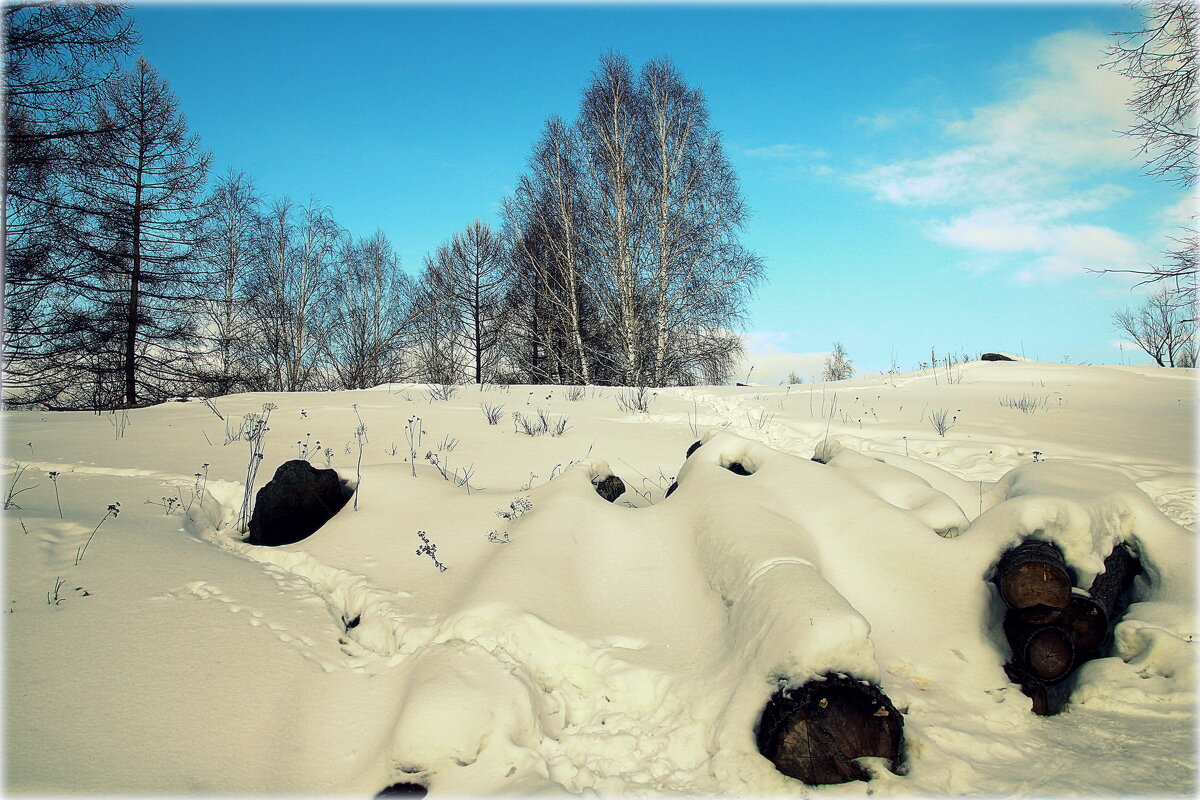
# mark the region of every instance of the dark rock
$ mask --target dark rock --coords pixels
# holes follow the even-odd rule
[[[757,748],[782,773],[810,785],[842,783],[854,780],[870,780],[870,774],[853,760],[867,756],[883,758],[889,771],[896,772],[903,758],[903,717],[878,686],[844,675],[829,674],[794,689],[783,689],[776,692],[763,710],[756,735]]]
[[[281,465],[271,480],[258,492],[246,542],[253,545],[274,546],[289,544],[303,540],[318,530],[342,508],[353,494],[353,490],[331,469],[316,469],[305,460],[290,460]]]
[[[1015,359],[1005,355],[997,353],[985,353],[981,355],[980,360],[985,361],[1014,361]]]
[[[380,798],[396,796],[406,796],[425,797],[428,793],[428,789],[424,786],[418,783],[408,782],[402,782],[393,784],[385,788],[375,795],[375,798]]]
[[[677,481],[673,481],[671,485],[668,488],[665,493],[665,497],[670,497],[672,493],[678,489],[678,485]]]
[[[725,467],[736,475],[747,476],[753,474],[745,468],[740,462],[735,461]]]
[[[600,481],[594,484],[597,493],[603,498],[609,502],[615,502],[616,499],[625,492],[625,486],[622,480],[618,477],[614,475],[610,475]]]
[[[688,448],[685,456],[685,460],[691,456],[694,452],[702,446],[702,441],[696,441]]]

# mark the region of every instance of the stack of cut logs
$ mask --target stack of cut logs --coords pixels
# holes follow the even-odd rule
[[[1129,603],[1133,579],[1141,570],[1139,559],[1125,543],[1118,544],[1104,561],[1105,569],[1085,592],[1073,588],[1072,576],[1057,546],[1047,542],[1028,540],[1003,555],[997,565],[994,582],[1007,609],[1003,629],[1012,651],[1012,661],[1004,667],[1009,675],[1032,700],[1034,714],[1051,715],[1059,711],[1069,695],[1069,679],[1076,669],[1089,659],[1099,656],[1110,638],[1112,628]]]

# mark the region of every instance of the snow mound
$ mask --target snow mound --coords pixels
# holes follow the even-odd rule
[[[426,402],[398,385],[352,394],[234,396],[215,400],[228,419],[275,402],[266,466],[298,456],[308,435],[335,446],[309,458],[358,486],[356,499],[309,539],[281,547],[252,547],[236,531],[248,448],[201,404],[179,403],[132,411],[124,437],[95,414],[8,413],[5,434],[13,506],[6,510],[8,789],[28,792],[373,794],[390,783],[420,783],[436,794],[803,794],[810,790],[777,772],[756,748],[756,725],[774,692],[837,673],[876,683],[904,716],[906,774],[872,768],[874,795],[1194,791],[1194,535],[1165,514],[1193,493],[1190,455],[1177,444],[1190,412],[1178,381],[1097,368],[1015,364],[968,370],[951,385],[914,372],[840,389],[836,406],[824,388],[663,390],[649,415],[619,416],[611,393],[545,401],[572,423],[563,437],[531,437],[487,423],[466,389],[451,403]],[[1026,537],[1054,542],[1084,587],[1116,543],[1127,542],[1143,561],[1131,606],[1115,627],[1111,652],[1078,670],[1065,714],[1039,719],[1002,668],[1009,656],[991,571],[1002,553]],[[1140,433],[1088,435],[1122,390],[1159,416]],[[996,401],[1037,373],[1064,400],[1026,415]],[[617,473],[631,490],[613,504],[596,494],[596,481]],[[938,406],[957,410],[958,425],[940,436],[925,419]],[[406,448],[405,426],[419,416],[428,434],[420,450]],[[526,390],[479,390],[492,403],[519,403]],[[352,434],[361,414],[373,438],[359,458]],[[101,519],[105,506],[120,500],[120,516]],[[862,793],[852,783],[825,793]]]

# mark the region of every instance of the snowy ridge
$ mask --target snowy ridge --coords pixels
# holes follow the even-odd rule
[[[134,410],[123,439],[93,414],[6,414],[7,483],[26,467],[6,518],[9,641],[10,789],[51,792],[75,785],[108,792],[308,792],[367,796],[396,781],[420,781],[436,794],[802,794],[813,791],[775,771],[755,748],[753,728],[770,693],[832,671],[876,682],[905,716],[906,774],[873,768],[873,794],[1055,794],[1092,790],[1188,792],[1194,788],[1194,535],[1163,513],[1195,493],[1190,451],[1163,433],[1191,426],[1174,378],[1056,365],[988,364],[967,366],[962,383],[936,386],[919,373],[884,380],[818,387],[663,390],[648,415],[622,415],[602,389],[584,401],[549,400],[573,425],[564,437],[528,437],[482,419],[478,397],[523,410],[524,390],[465,390],[447,404],[413,403],[393,391],[217,398],[227,417],[276,401],[264,471],[290,457],[307,434],[335,444],[334,466],[350,481],[359,475],[351,442],[355,402],[373,438],[363,456],[359,498],[309,539],[277,549],[245,545],[233,529],[243,493],[245,443],[217,444],[221,422],[197,402]],[[1039,719],[1001,668],[1008,655],[990,572],[1001,553],[1026,536],[1056,542],[1084,586],[1115,542],[1129,542],[1146,566],[1108,657],[1091,661],[1078,672],[1067,714]],[[1098,464],[1109,429],[1093,425],[1130,379],[1143,388],[1137,406],[1158,411],[1141,444],[1124,434],[1129,465],[1114,454]],[[992,374],[1010,382],[1014,368],[1063,394],[1063,407],[1028,416],[998,405]],[[462,443],[436,450],[453,467],[477,466],[469,493],[422,458],[450,433]],[[945,438],[921,427],[924,405],[962,410]],[[414,464],[406,459],[405,422],[418,414],[429,432]],[[593,483],[615,471],[631,488],[615,504],[598,497]],[[205,734],[205,748],[192,751],[173,733],[182,724]],[[114,499],[122,513],[103,521],[80,564],[75,555]],[[418,529],[435,547],[444,572],[419,547]],[[64,580],[58,603],[46,602],[57,577]],[[36,745],[52,736],[62,744],[52,753]],[[818,793],[861,794],[855,784]],[[1067,382],[1099,386],[1078,395]]]

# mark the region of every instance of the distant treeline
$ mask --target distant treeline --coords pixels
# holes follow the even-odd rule
[[[748,297],[764,275],[761,261],[737,240],[747,214],[718,132],[710,127],[705,98],[665,59],[635,69],[619,54],[601,58],[573,122],[550,118],[504,208],[499,230],[478,220],[437,247],[415,279],[404,271],[386,234],[352,237],[320,203],[263,198],[248,175],[233,171],[211,180],[210,159],[187,124],[165,79],[142,57],[127,67],[140,42],[121,5],[42,3],[5,5],[6,220],[4,354],[5,401],[106,409],[155,402],[169,396],[359,388],[397,381],[663,385],[727,382],[742,350],[733,328],[743,320]]]

